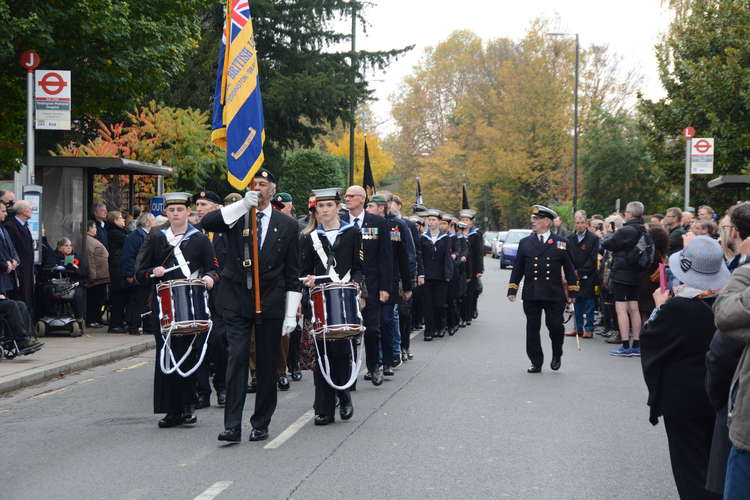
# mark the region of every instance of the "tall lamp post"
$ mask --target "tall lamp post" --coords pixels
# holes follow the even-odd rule
[[[350,111],[351,115],[349,145],[349,186],[354,184],[355,143],[356,107],[356,100],[353,97]],[[351,13],[352,18],[351,35],[351,55],[352,77],[352,82],[356,83],[357,66],[356,55],[356,2],[352,0],[351,5],[352,12]]]
[[[579,133],[578,120],[578,99],[579,77],[579,58],[580,46],[578,33],[573,34],[569,33],[548,33],[549,36],[568,37],[575,37],[575,72],[574,95],[574,131],[573,154],[573,183],[572,206],[573,214],[577,210],[578,168],[578,137]]]

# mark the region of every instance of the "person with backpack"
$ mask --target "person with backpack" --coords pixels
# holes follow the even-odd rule
[[[616,350],[608,351],[610,355],[627,357],[640,356],[640,333],[642,322],[639,311],[638,301],[640,277],[651,265],[654,259],[654,244],[645,229],[643,219],[644,205],[638,201],[631,201],[626,205],[625,216],[625,224],[602,240],[601,247],[614,253],[611,272],[612,290],[619,329],[622,337],[622,346]],[[633,344],[630,344],[629,334],[633,334]]]

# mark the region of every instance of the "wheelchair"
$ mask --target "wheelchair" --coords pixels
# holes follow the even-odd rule
[[[8,323],[6,318],[0,316],[0,358],[13,359],[19,355],[30,355],[40,350],[44,344],[39,344],[25,349],[21,349],[15,339],[7,333],[12,331],[11,327]]]
[[[42,314],[36,322],[37,337],[41,337],[53,332],[66,332],[72,337],[82,336],[84,329],[84,320],[76,320],[73,303],[76,298],[76,293],[83,293],[80,282],[72,279],[69,272],[62,265],[44,270],[48,280],[42,285],[44,301]]]

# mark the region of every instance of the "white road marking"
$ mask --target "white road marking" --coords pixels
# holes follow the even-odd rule
[[[314,417],[314,410],[309,410],[299,418],[274,439],[265,446],[264,449],[274,449],[278,448],[297,433],[302,427]]]
[[[203,492],[194,498],[194,500],[211,500],[217,497],[221,493],[232,485],[234,481],[218,481],[211,486]]]
[[[76,384],[83,384],[95,381],[97,379],[95,378],[90,378],[86,379],[76,382]]]
[[[141,361],[132,365],[115,370],[118,373],[126,371],[146,365],[149,362],[145,361]]]

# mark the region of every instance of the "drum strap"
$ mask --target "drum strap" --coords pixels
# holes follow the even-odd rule
[[[348,282],[351,280],[350,275],[350,271],[347,272],[343,278],[339,277],[334,268],[334,259],[333,254],[327,255],[317,232],[315,230],[310,233],[311,239],[313,243],[313,247],[325,269],[325,273],[329,276],[332,282]]]

